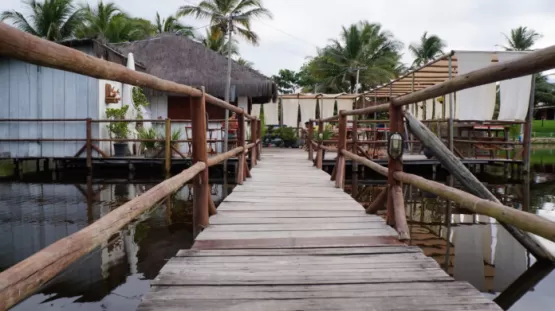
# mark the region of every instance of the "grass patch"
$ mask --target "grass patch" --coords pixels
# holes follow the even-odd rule
[[[533,137],[555,137],[555,120],[533,120],[532,127]]]

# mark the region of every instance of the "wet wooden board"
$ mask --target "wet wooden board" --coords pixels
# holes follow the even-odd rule
[[[399,241],[396,231],[385,224],[383,217],[367,215],[361,205],[340,189],[335,188],[328,174],[313,167],[303,151],[287,149],[264,150],[262,160],[251,172],[253,177],[234,190],[218,207],[218,214],[210,218],[211,225],[199,234],[192,249],[179,251],[177,255],[169,260],[152,283],[152,290],[143,297],[138,310],[389,310],[501,310],[493,303],[466,282],[456,282],[443,271],[434,259],[425,256],[418,247],[408,246]]]

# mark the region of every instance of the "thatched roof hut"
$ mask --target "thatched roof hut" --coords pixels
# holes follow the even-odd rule
[[[205,86],[207,92],[217,97],[224,98],[226,84],[227,58],[207,48],[200,43],[179,35],[166,33],[144,40],[113,45],[124,54],[133,53],[136,60],[144,64],[148,73],[165,79],[192,86]],[[232,64],[231,85],[235,87],[235,97],[243,96],[251,98],[253,103],[266,103],[277,98],[277,87],[271,79],[253,69],[240,65],[233,61]]]

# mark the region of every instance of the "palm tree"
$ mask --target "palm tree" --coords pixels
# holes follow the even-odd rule
[[[423,65],[431,61],[437,57],[443,54],[443,50],[446,45],[444,41],[436,35],[430,35],[429,37],[427,32],[425,32],[420,39],[420,44],[411,44],[409,47],[409,51],[414,55],[415,59],[412,65],[414,69],[414,67],[418,67]]]
[[[174,33],[188,37],[195,38],[194,28],[190,26],[187,26],[179,22],[178,18],[172,15],[171,15],[165,19],[161,18],[157,11],[155,22],[156,20],[156,25],[155,33]]]
[[[240,65],[245,66],[245,67],[253,69],[254,63],[240,57],[236,59],[236,62]]]
[[[15,11],[5,11],[0,14],[0,21],[11,21],[15,26],[21,30],[42,38],[53,41],[57,41],[73,37],[76,29],[82,21],[82,11],[74,6],[72,0],[44,0],[43,2],[32,0],[24,2],[31,12],[26,18],[22,13]]]
[[[318,55],[312,59],[307,67],[318,82],[320,91],[329,92],[338,92],[351,91],[355,88],[357,72],[353,69],[359,67],[366,67],[360,71],[360,83],[365,87],[375,86],[395,77],[399,69],[400,57],[400,51],[403,44],[394,39],[391,33],[382,29],[381,25],[363,21],[343,29],[339,40],[331,40],[331,44],[318,51]]]
[[[222,55],[227,56],[229,47],[228,42],[229,42],[222,33],[217,31],[215,33],[212,29],[210,30],[206,30],[206,35],[200,40],[203,45],[212,50]],[[231,45],[231,56],[238,56],[239,54],[237,41],[233,38]]]
[[[85,38],[93,38],[112,43],[140,40],[145,38],[154,32],[154,27],[148,20],[137,18],[131,18],[113,3],[104,3],[100,1],[95,8],[87,4],[83,8],[85,21],[76,33],[78,37]]]
[[[255,18],[267,17],[272,18],[271,12],[262,6],[261,0],[203,0],[197,5],[186,5],[179,8],[177,16],[193,15],[197,18],[209,18],[214,32],[218,32],[223,35],[228,34],[228,18],[233,16],[232,23],[233,30],[246,40],[256,45],[259,41],[258,35],[251,30],[251,20]]]
[[[504,46],[505,49],[509,51],[529,51],[535,43],[537,39],[543,37],[533,29],[529,29],[526,27],[520,26],[511,30],[510,36],[504,35],[508,43],[508,46]]]

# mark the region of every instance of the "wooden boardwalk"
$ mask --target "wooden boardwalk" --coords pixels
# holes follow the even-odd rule
[[[363,208],[347,194],[335,187],[328,174],[313,167],[306,157],[306,151],[287,149],[269,149],[263,151],[263,159],[252,171],[252,177],[241,186],[237,186],[218,208],[218,214],[210,218],[211,226],[200,234],[191,250],[182,250],[165,265],[140,304],[139,310],[424,310],[501,310],[497,305],[484,297],[466,282],[456,282],[444,272],[434,260],[425,256],[419,248],[408,246],[398,241],[396,231],[386,225],[381,217],[366,214]]]

